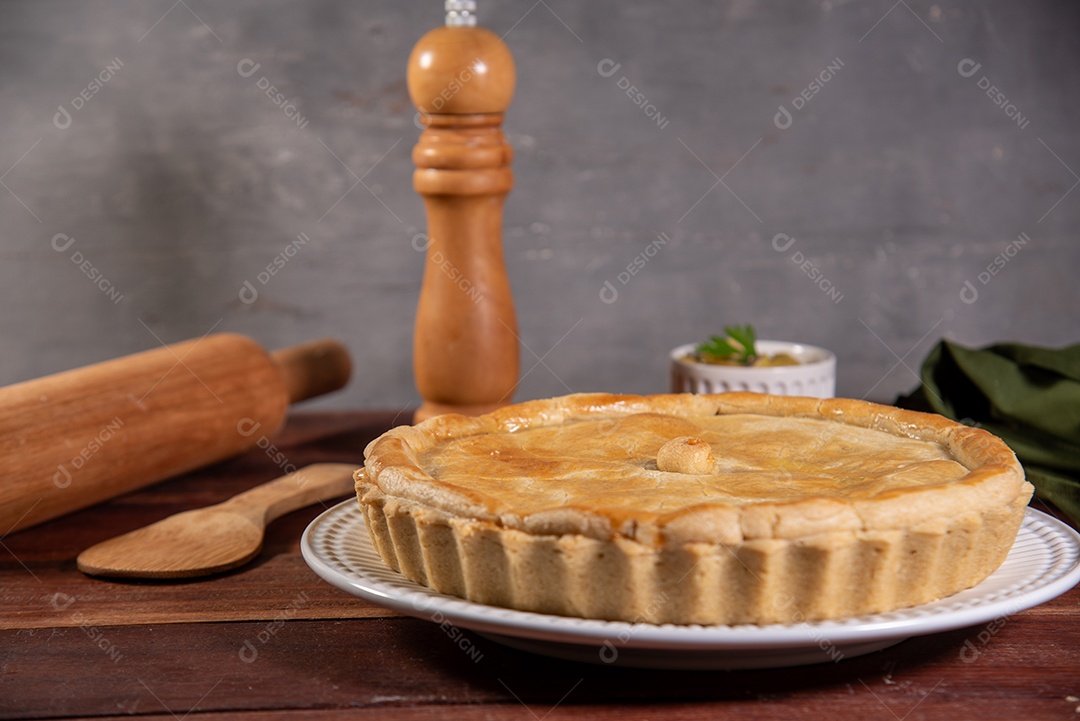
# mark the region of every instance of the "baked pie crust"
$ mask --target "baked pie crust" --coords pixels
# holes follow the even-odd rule
[[[884,612],[936,600],[977,584],[1001,565],[1014,541],[1032,491],[1014,454],[996,436],[939,417],[860,401],[729,393],[713,395],[632,395],[579,394],[509,406],[481,417],[446,415],[389,431],[365,448],[365,468],[356,473],[357,495],[375,547],[388,565],[417,583],[476,602],[559,615],[637,622],[688,624],[786,623]]]

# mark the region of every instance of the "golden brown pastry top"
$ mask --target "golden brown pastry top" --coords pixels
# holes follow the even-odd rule
[[[933,416],[858,401],[806,399],[735,393],[709,396],[671,395],[641,397],[582,394],[512,406],[479,418],[446,416],[392,431],[368,446],[364,485],[374,484],[383,493],[426,505],[457,517],[480,519],[535,533],[581,533],[601,538],[616,534],[658,544],[669,540],[735,542],[749,538],[792,537],[837,530],[888,530],[926,519],[1009,502],[1025,486],[1019,465],[1004,443],[989,434]]]

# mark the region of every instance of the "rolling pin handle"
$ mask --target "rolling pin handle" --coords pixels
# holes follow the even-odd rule
[[[352,365],[348,351],[338,340],[326,338],[278,350],[270,355],[281,373],[285,383],[290,403],[294,403],[315,397],[340,389],[346,385],[351,375]]]

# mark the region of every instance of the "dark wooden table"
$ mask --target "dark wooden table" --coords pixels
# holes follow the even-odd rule
[[[799,719],[1080,719],[1080,589],[997,623],[908,640],[876,654],[813,666],[765,671],[653,671],[566,662],[512,650],[470,633],[448,634],[434,623],[395,614],[333,588],[310,571],[299,553],[299,535],[321,508],[305,508],[273,523],[263,552],[252,565],[214,578],[183,582],[109,582],[86,577],[74,567],[78,552],[95,543],[185,509],[211,504],[279,475],[282,459],[296,466],[319,461],[360,462],[365,443],[407,416],[360,412],[296,414],[274,444],[213,467],[0,539],[0,716],[7,718],[112,717],[319,718],[568,719],[703,719],[710,718]]]

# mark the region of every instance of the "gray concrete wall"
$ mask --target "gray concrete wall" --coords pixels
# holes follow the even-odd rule
[[[782,1],[590,2],[482,2],[482,23],[505,37],[518,63],[518,90],[504,126],[515,149],[516,186],[506,205],[504,244],[525,346],[519,399],[590,390],[649,392],[666,390],[668,348],[707,336],[729,323],[754,323],[761,336],[827,345],[838,353],[840,394],[886,401],[915,386],[918,363],[941,336],[976,345],[1001,340],[1057,345],[1080,341],[1080,133],[1080,4],[1073,2]],[[411,150],[418,133],[403,76],[413,42],[441,20],[441,2],[127,0],[12,0],[0,3],[0,339],[0,383],[10,383],[213,331],[238,331],[274,348],[332,334],[349,344],[359,370],[349,389],[318,406],[401,407],[416,403],[410,361],[412,325],[423,260],[409,241],[426,227],[421,202],[411,189]],[[295,251],[265,284],[258,275],[291,246]],[[246,280],[259,291],[253,304],[239,298]],[[283,108],[260,87],[272,84],[288,102]],[[607,281],[619,292],[613,303],[600,297]],[[624,273],[643,252],[647,262],[633,275]]]

